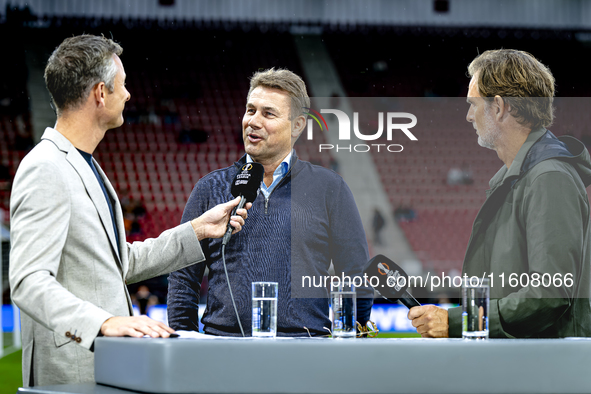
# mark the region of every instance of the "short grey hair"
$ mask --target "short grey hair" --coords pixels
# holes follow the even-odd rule
[[[102,81],[111,93],[114,89],[114,80],[118,70],[112,55],[121,55],[123,51],[122,47],[114,41],[103,36],[85,35],[80,35],[65,39],[55,50],[49,58],[45,71],[45,82],[58,116],[65,110],[77,108],[85,101],[93,87]]]

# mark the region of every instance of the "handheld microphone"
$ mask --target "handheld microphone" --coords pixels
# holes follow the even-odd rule
[[[257,197],[264,174],[264,167],[259,163],[253,163],[245,163],[236,175],[232,183],[231,192],[234,197],[241,197],[239,204],[233,210],[231,216],[235,215],[237,210],[243,208],[246,203],[254,201]],[[223,238],[222,245],[226,245],[231,237],[233,228],[228,221],[227,231]]]
[[[380,280],[378,286],[374,288],[381,296],[389,301],[394,302],[398,301],[410,309],[415,306],[422,306],[407,290],[408,286],[408,275],[393,261],[382,255],[377,255],[369,261],[365,273],[369,276],[376,277]]]

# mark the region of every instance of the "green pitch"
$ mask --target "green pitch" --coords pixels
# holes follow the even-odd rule
[[[0,359],[0,394],[15,394],[20,386],[22,387],[21,359],[22,355],[22,351],[20,350]]]
[[[413,332],[395,333],[391,333],[387,332],[389,333],[380,333],[378,334],[378,338],[421,338],[420,334]]]

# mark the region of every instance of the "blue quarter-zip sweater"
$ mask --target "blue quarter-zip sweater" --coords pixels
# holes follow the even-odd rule
[[[351,192],[341,177],[333,171],[298,160],[294,152],[290,171],[266,199],[261,192],[254,202],[242,231],[233,235],[225,250],[227,268],[236,304],[246,335],[251,335],[251,283],[255,281],[271,281],[279,283],[278,310],[278,336],[307,336],[306,326],[312,335],[324,335],[331,326],[329,318],[329,287],[314,287],[326,276],[332,259],[336,275],[362,276],[368,257],[367,241],[360,217]],[[200,242],[208,260],[169,274],[168,324],[176,330],[198,330],[198,308],[200,288],[206,265],[209,269],[207,306],[203,317],[204,333],[219,335],[241,335],[232,305],[224,272],[221,253],[221,239],[207,239]],[[230,193],[231,182],[246,159],[244,155],[234,166],[214,171],[201,179],[194,188],[185,208],[182,219],[183,223],[199,216],[207,210],[234,197]],[[358,291],[357,320],[363,324],[369,319],[373,298],[373,290],[361,287]]]

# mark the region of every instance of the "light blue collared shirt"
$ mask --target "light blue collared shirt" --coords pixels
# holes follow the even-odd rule
[[[273,174],[273,181],[271,185],[267,187],[263,180],[261,183],[261,191],[267,200],[274,189],[279,183],[284,176],[290,171],[291,163],[292,151],[286,157],[280,164],[276,169]],[[247,163],[253,162],[253,159],[247,153],[246,159]]]

